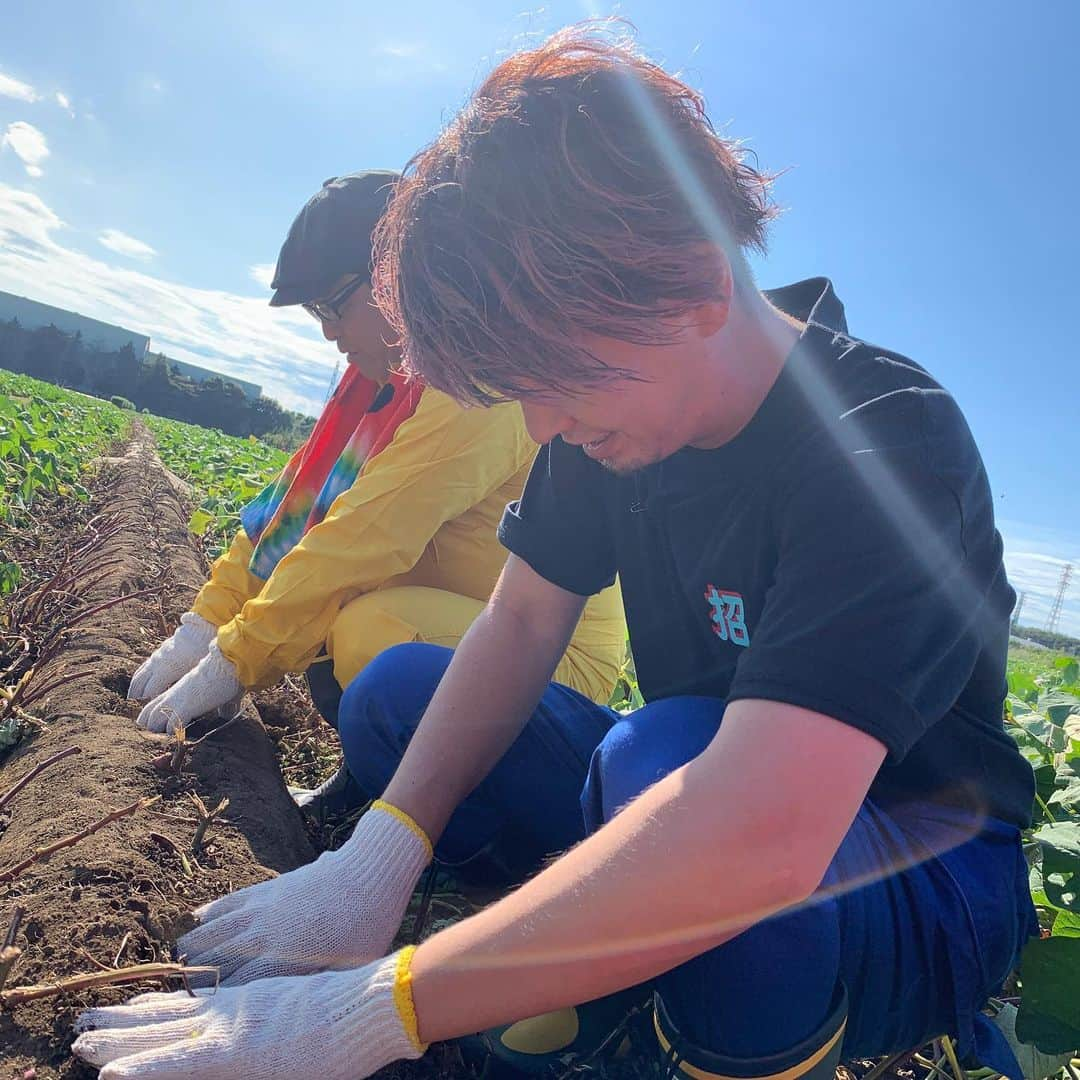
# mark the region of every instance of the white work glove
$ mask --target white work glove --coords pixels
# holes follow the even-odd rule
[[[188,964],[218,966],[223,984],[232,985],[279,976],[294,976],[322,970],[355,967],[386,955],[419,876],[432,857],[431,843],[420,827],[405,813],[379,800],[361,817],[348,841],[338,850],[324,852],[316,861],[291,872],[232,893],[194,911],[201,924],[178,940],[177,949]]]
[[[193,719],[215,710],[228,717],[235,715],[245,690],[238,680],[234,664],[221,653],[216,642],[212,642],[205,656],[194,667],[169,689],[159,695],[142,709],[137,719],[137,726],[153,732],[172,734],[177,727],[186,727]]]
[[[87,1010],[78,1017],[72,1052],[85,1062],[101,1068],[100,1080],[132,1078],[139,1080],[283,1080],[316,1075],[322,1080],[360,1080],[395,1060],[419,1058],[427,1048],[419,1040],[409,978],[410,948],[358,969],[299,977],[266,979],[243,986],[195,991],[195,998],[184,992],[142,994],[124,1005]]]
[[[218,628],[192,611],[181,615],[180,625],[171,637],[167,638],[137,669],[132,677],[127,694],[128,699],[142,701],[157,697],[198,664],[216,638]]]

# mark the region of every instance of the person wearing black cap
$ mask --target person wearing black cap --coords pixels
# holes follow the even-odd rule
[[[176,630],[134,673],[128,697],[149,701],[138,717],[139,727],[167,733],[212,710],[235,712],[244,691],[270,686],[288,672],[307,671],[314,700],[335,727],[341,690],[378,654],[395,643],[425,641],[454,647],[483,606],[506,559],[495,530],[504,506],[519,494],[535,451],[518,405],[466,411],[447,396],[393,371],[399,357],[390,329],[371,300],[371,236],[392,194],[396,172],[368,171],[328,179],[297,215],[281,250],[272,284],[271,306],[301,305],[320,322],[324,335],[349,359],[346,372],[308,440],[277,478],[241,514],[242,527]],[[595,600],[560,667],[560,681],[595,701],[605,702],[615,684],[624,651],[625,629],[616,589]],[[312,812],[342,810],[362,799],[344,764],[322,788],[293,795]]]

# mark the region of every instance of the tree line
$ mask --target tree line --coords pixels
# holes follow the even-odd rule
[[[111,352],[84,343],[80,333],[67,333],[52,325],[26,329],[16,319],[0,323],[0,367],[38,379],[103,398],[117,397],[128,400],[136,409],[239,436],[254,435],[282,449],[293,450],[303,442],[313,426],[312,418],[282,408],[277,402],[267,397],[249,398],[238,384],[219,375],[200,381],[179,374],[162,354],[149,354],[145,360],[139,360],[130,344]]]
[[[1037,628],[1020,625],[1015,625],[1011,632],[1016,636],[1036,643],[1054,651],[1080,658],[1080,639],[1064,634]]]

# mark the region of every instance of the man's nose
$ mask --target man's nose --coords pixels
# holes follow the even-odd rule
[[[326,320],[321,321],[322,332],[326,340],[331,341],[336,341],[338,337],[338,319],[326,321]]]
[[[569,417],[559,408],[525,400],[521,403],[525,424],[530,436],[534,442],[542,445],[547,443],[567,429],[569,425]]]

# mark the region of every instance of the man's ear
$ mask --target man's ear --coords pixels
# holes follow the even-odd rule
[[[709,338],[724,328],[730,317],[732,301],[735,289],[733,272],[730,261],[721,249],[712,245],[702,245],[700,252],[702,273],[714,283],[713,297],[694,310],[690,321],[695,333],[701,338]]]
[[[694,333],[701,339],[706,339],[713,336],[724,328],[730,316],[731,306],[730,296],[726,298],[708,302],[696,308],[692,314],[691,322]]]

